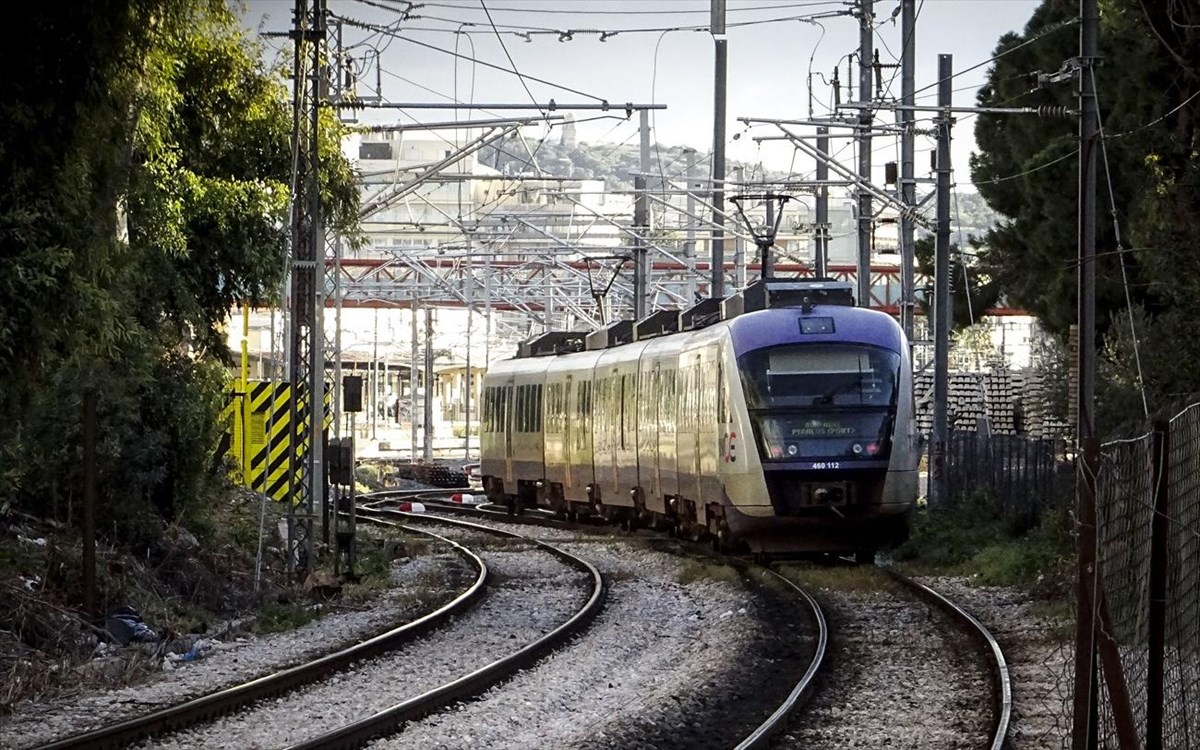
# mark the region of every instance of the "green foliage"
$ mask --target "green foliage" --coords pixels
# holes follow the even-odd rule
[[[298,602],[268,602],[261,607],[255,620],[252,629],[255,633],[264,634],[283,632],[296,629],[313,621],[316,617],[314,607]]]
[[[221,0],[104,0],[65,7],[24,2],[13,9],[27,42],[9,67],[23,72],[0,81],[0,169],[9,179],[0,196],[0,410],[0,503],[76,524],[79,516],[82,402],[85,391],[97,393],[99,529],[113,541],[148,550],[162,533],[163,522],[197,519],[222,476],[214,456],[222,432],[216,418],[226,398],[224,319],[234,304],[269,304],[278,292],[288,240],[288,194],[292,174],[290,98],[281,78],[263,67],[258,49]],[[326,224],[352,231],[357,196],[331,112],[326,114],[322,150]]]
[[[949,268],[952,311],[951,327],[955,330],[964,329],[974,324],[986,310],[995,306],[1000,299],[1000,283],[984,269],[964,256],[978,252],[982,244],[974,237],[969,237],[967,241],[972,251],[961,251],[956,243],[951,243]],[[920,272],[933,279],[935,274],[935,238],[930,235],[918,240],[915,244],[915,252]],[[920,301],[927,317],[931,315],[935,295],[932,287]]]
[[[1027,533],[1018,533],[1000,517],[986,495],[977,494],[955,509],[938,511],[922,510],[916,515],[909,540],[896,551],[896,558],[916,567],[973,576],[981,583],[989,585],[1037,585],[1049,588],[1060,582],[1073,557],[1073,538],[1068,513],[1059,507],[1045,510],[1038,525]]]
[[[1100,53],[1104,62],[1095,72],[1109,168],[1098,151],[1097,303],[1102,361],[1097,385],[1098,417],[1105,434],[1142,419],[1141,387],[1146,388],[1150,411],[1165,410],[1196,393],[1200,375],[1200,340],[1190,334],[1200,279],[1200,160],[1195,157],[1200,128],[1194,103],[1184,104],[1200,87],[1200,5],[1110,0],[1102,4]],[[1007,218],[988,233],[979,266],[998,283],[1011,304],[1033,311],[1049,331],[1063,340],[1075,319],[1077,301],[1076,120],[981,114],[974,127],[980,151],[971,161],[973,179],[988,204]],[[1075,84],[1052,85],[1031,91],[1031,72],[1052,72],[1078,53],[1077,2],[1044,0],[1022,33],[1005,35],[997,46],[998,58],[977,98],[982,106],[1075,106]],[[1110,179],[1116,219],[1120,222],[1120,247],[1110,216]],[[1130,332],[1126,296],[1126,278],[1137,334]],[[1137,375],[1134,340],[1140,344],[1142,378]]]

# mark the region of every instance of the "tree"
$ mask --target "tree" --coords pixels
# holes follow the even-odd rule
[[[0,375],[7,383],[0,396],[0,419],[11,428],[0,437],[0,502],[15,502],[30,511],[63,517],[79,486],[78,452],[81,397],[87,388],[99,392],[100,477],[106,514],[116,522],[154,514],[173,518],[214,484],[213,460],[228,357],[220,328],[233,304],[271,304],[281,283],[288,238],[291,114],[283,78],[264,68],[259,53],[222,0],[104,0],[88,4],[19,4],[14,22],[28,37],[18,69],[31,72],[0,83],[0,167],[12,188],[0,195]],[[352,230],[358,196],[333,117],[327,114],[322,151],[327,225]],[[126,523],[117,530],[134,542],[137,525]]]
[[[961,251],[957,243],[950,244],[951,329],[957,331],[970,327],[990,308],[995,307],[1000,297],[1000,284],[976,263],[967,261],[968,253]],[[919,271],[929,278],[932,285],[935,277],[935,237],[928,234],[915,242],[915,250]],[[935,295],[932,286],[920,300],[927,319],[932,321],[932,309]],[[981,243],[974,237],[968,237],[968,243],[972,249],[969,253],[976,255],[982,250]]]
[[[1194,157],[1198,141],[1194,95],[1200,88],[1200,11],[1194,4],[1109,0],[1101,3],[1100,53],[1104,61],[1095,74],[1105,134],[1098,157],[1097,301],[1102,382],[1097,384],[1101,410],[1111,407],[1108,417],[1114,423],[1132,416],[1117,404],[1141,402],[1119,394],[1146,387],[1150,408],[1166,408],[1194,390],[1200,379],[1200,343],[1186,333],[1200,286],[1200,262],[1194,250],[1200,239],[1200,162]],[[1077,315],[1076,208],[1077,141],[1075,119],[981,114],[975,126],[980,152],[971,160],[973,178],[984,200],[1006,218],[988,233],[980,262],[1014,304],[1033,311],[1049,331],[1063,338]],[[1054,72],[1078,53],[1075,0],[1044,0],[1021,34],[1006,34],[995,49],[999,57],[978,97],[980,106],[1049,105],[1075,107],[1074,87],[1067,83],[1035,88],[1035,72]],[[1131,314],[1142,321],[1135,337],[1112,329],[1113,323],[1126,326]],[[1127,355],[1135,340],[1141,343],[1143,376],[1138,378],[1135,357]],[[1120,224],[1121,241],[1118,245],[1113,218]]]

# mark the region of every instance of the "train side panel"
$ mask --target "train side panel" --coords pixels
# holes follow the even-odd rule
[[[593,426],[594,446],[595,488],[605,506],[634,508],[634,496],[631,492],[638,484],[637,418],[638,408],[638,369],[641,350],[645,348],[647,342],[637,342],[606,350],[598,358],[594,372],[597,400]]]
[[[678,474],[676,460],[677,441],[676,428],[677,409],[676,404],[676,381],[678,366],[678,355],[686,338],[685,334],[651,339],[641,354],[639,381],[640,416],[638,425],[639,437],[639,464],[638,483],[644,496],[645,507],[649,511],[664,515],[668,514],[668,500],[679,493]]]
[[[582,352],[553,357],[546,371],[546,434],[545,451],[547,494],[565,502],[587,503],[587,486],[595,482],[592,467],[592,431],[590,399],[592,372],[600,352]]]

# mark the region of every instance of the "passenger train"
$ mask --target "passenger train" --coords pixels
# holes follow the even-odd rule
[[[709,534],[722,549],[775,557],[801,553],[856,554],[861,560],[904,539],[917,492],[918,446],[909,345],[899,325],[887,314],[854,306],[849,285],[831,281],[765,280],[722,302],[710,299],[685,312],[661,312],[635,324],[630,320],[590,334],[556,331],[524,343],[514,358],[493,364],[485,375],[481,419],[481,472],[487,497],[517,513],[521,507],[543,506],[565,514],[596,513],[621,522],[666,525],[694,539]]]

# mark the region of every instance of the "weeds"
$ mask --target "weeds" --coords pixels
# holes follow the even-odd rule
[[[689,558],[683,561],[677,579],[680,584],[686,585],[700,581],[720,581],[734,583],[742,581],[740,573],[733,567],[717,563],[711,563]]]
[[[1059,593],[1069,572],[1074,553],[1069,514],[1062,508],[1045,509],[1039,523],[1027,533],[1017,533],[997,512],[985,495],[975,495],[955,508],[937,511],[923,510],[915,517],[910,539],[895,552],[894,558],[921,572],[968,575],[984,585],[1020,585],[1035,588],[1049,595]]]

